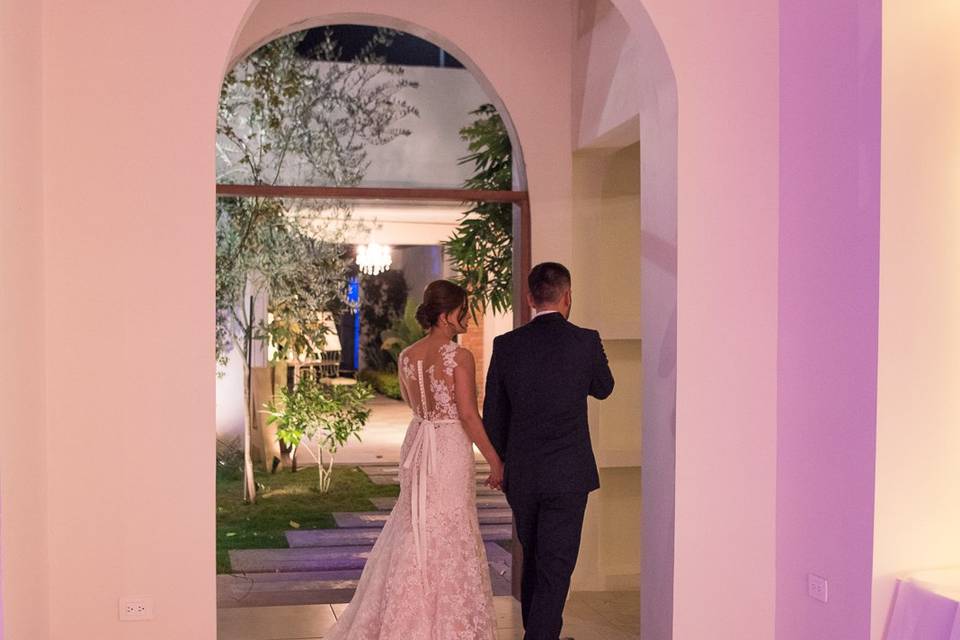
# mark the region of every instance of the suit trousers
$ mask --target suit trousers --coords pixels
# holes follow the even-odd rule
[[[517,533],[523,552],[521,595],[522,618],[525,631],[524,640],[557,640],[563,626],[562,615],[569,589],[571,576],[578,557],[584,515],[588,497],[587,493],[537,493],[506,496],[513,511]]]

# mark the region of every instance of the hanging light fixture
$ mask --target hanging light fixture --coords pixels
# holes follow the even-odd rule
[[[371,242],[367,244],[357,246],[356,264],[363,273],[369,275],[377,275],[389,269],[392,263],[391,250],[390,245],[381,245],[375,242]]]

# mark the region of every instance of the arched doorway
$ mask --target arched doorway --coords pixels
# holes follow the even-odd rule
[[[261,184],[240,184],[226,183],[217,186],[218,195],[229,197],[254,198],[282,198],[286,200],[305,198],[320,200],[350,201],[355,203],[369,200],[381,202],[405,202],[415,205],[430,201],[453,202],[475,201],[498,202],[514,206],[514,273],[525,273],[529,267],[529,201],[524,191],[482,191],[453,188],[421,187],[406,188],[358,186],[353,187],[286,184],[279,185]],[[514,182],[525,182],[522,164],[517,161],[520,153],[513,154]],[[516,323],[525,322],[530,310],[522,306],[515,309]],[[514,299],[521,298],[523,279],[519,278]],[[252,583],[250,587],[238,589],[248,594],[259,586]],[[267,602],[262,598],[253,598],[249,604]],[[509,132],[512,128],[507,118],[503,117]],[[490,101],[500,102],[495,96],[490,96]],[[271,576],[271,582],[277,584],[276,576]],[[315,582],[321,582],[321,577],[313,576]],[[271,572],[251,570],[258,574]],[[272,600],[268,598],[271,604],[282,604]],[[307,602],[298,598],[296,602]],[[298,596],[307,595],[300,591]],[[509,554],[506,561],[509,567]],[[464,113],[471,113],[468,108]]]
[[[644,563],[644,584],[651,586],[644,594],[645,610],[644,625],[668,633],[672,620],[674,454],[675,441],[676,337],[676,106],[675,81],[661,41],[648,18],[649,27],[643,47],[650,60],[649,68],[637,67],[634,80],[641,88],[641,99],[637,105],[641,152],[637,180],[651,186],[641,190],[644,211],[643,230],[636,241],[644,246],[643,260],[652,267],[641,270],[645,291],[654,292],[648,304],[644,304],[643,336],[646,363],[656,353],[657,366],[653,376],[648,375],[643,379],[644,411],[644,526],[655,533],[644,537],[644,556],[655,560]],[[473,68],[469,56],[438,34],[396,18],[351,14],[335,14],[329,17],[304,19],[298,15],[290,29],[344,21],[390,26],[422,35],[455,51]],[[284,31],[266,23],[264,17],[255,15],[236,42],[234,59]],[[511,137],[516,142],[518,133],[511,123]],[[515,187],[526,183],[522,176],[517,176]]]

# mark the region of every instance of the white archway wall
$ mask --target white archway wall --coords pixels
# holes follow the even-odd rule
[[[644,394],[644,589],[659,588],[665,576],[672,575],[672,630],[662,611],[671,611],[668,596],[644,594],[643,637],[689,639],[709,637],[768,640],[774,629],[778,218],[779,6],[774,0],[748,0],[730,3],[613,0],[640,42],[640,133],[642,160]],[[667,539],[655,541],[674,566],[662,567],[663,558],[651,552],[651,539],[674,525],[667,517],[675,494],[676,527],[672,554]],[[676,487],[667,485],[675,451]],[[673,375],[676,380],[676,404],[672,403]],[[676,79],[676,98],[672,90],[671,67]]]
[[[618,371],[618,396],[634,406],[613,407],[622,415],[613,425],[622,437],[630,428],[630,412],[634,429],[642,429],[642,438],[636,433],[629,449],[636,450],[642,439],[640,485],[630,478],[630,469],[617,471],[629,480],[609,478],[600,495],[593,497],[591,507],[602,514],[608,501],[623,511],[628,521],[622,529],[630,531],[642,523],[641,558],[641,625],[644,638],[673,638],[675,470],[676,442],[677,162],[677,106],[675,74],[656,28],[641,9],[630,26],[611,2],[579,2],[574,92],[575,147],[582,149],[575,162],[575,226],[581,219],[587,224],[573,234],[582,255],[576,268],[600,277],[587,288],[594,292],[624,284],[619,294],[602,296],[617,302],[608,309],[595,299],[587,307],[607,338],[629,338],[611,342],[611,356],[624,355],[625,371]],[[609,274],[604,284],[600,256],[610,251],[610,247],[597,246],[596,220],[604,218],[604,199],[634,208],[634,217],[622,220],[633,226],[618,231],[641,248],[638,257],[617,256],[619,273]],[[604,196],[607,167],[627,168],[623,164],[634,165],[636,189],[617,188],[617,180],[608,181],[612,192]],[[588,522],[584,538],[603,544],[603,519],[595,516]],[[639,375],[633,370],[629,349],[641,350],[634,337],[641,337],[644,364]],[[601,411],[593,406],[593,430],[610,428],[604,422],[608,401]],[[625,148],[639,140],[639,170],[635,159],[624,164]],[[630,522],[636,502],[641,504],[640,523]],[[607,499],[611,484],[625,494]],[[642,382],[642,393],[636,398],[636,385]],[[581,550],[589,560],[590,547]],[[636,286],[643,291],[642,303]],[[627,552],[636,548],[625,543]],[[590,564],[577,569],[586,572]]]

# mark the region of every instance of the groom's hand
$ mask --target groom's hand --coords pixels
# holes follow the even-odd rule
[[[501,461],[495,464],[491,464],[491,471],[485,483],[489,488],[497,490],[502,490],[503,476],[503,465]]]

